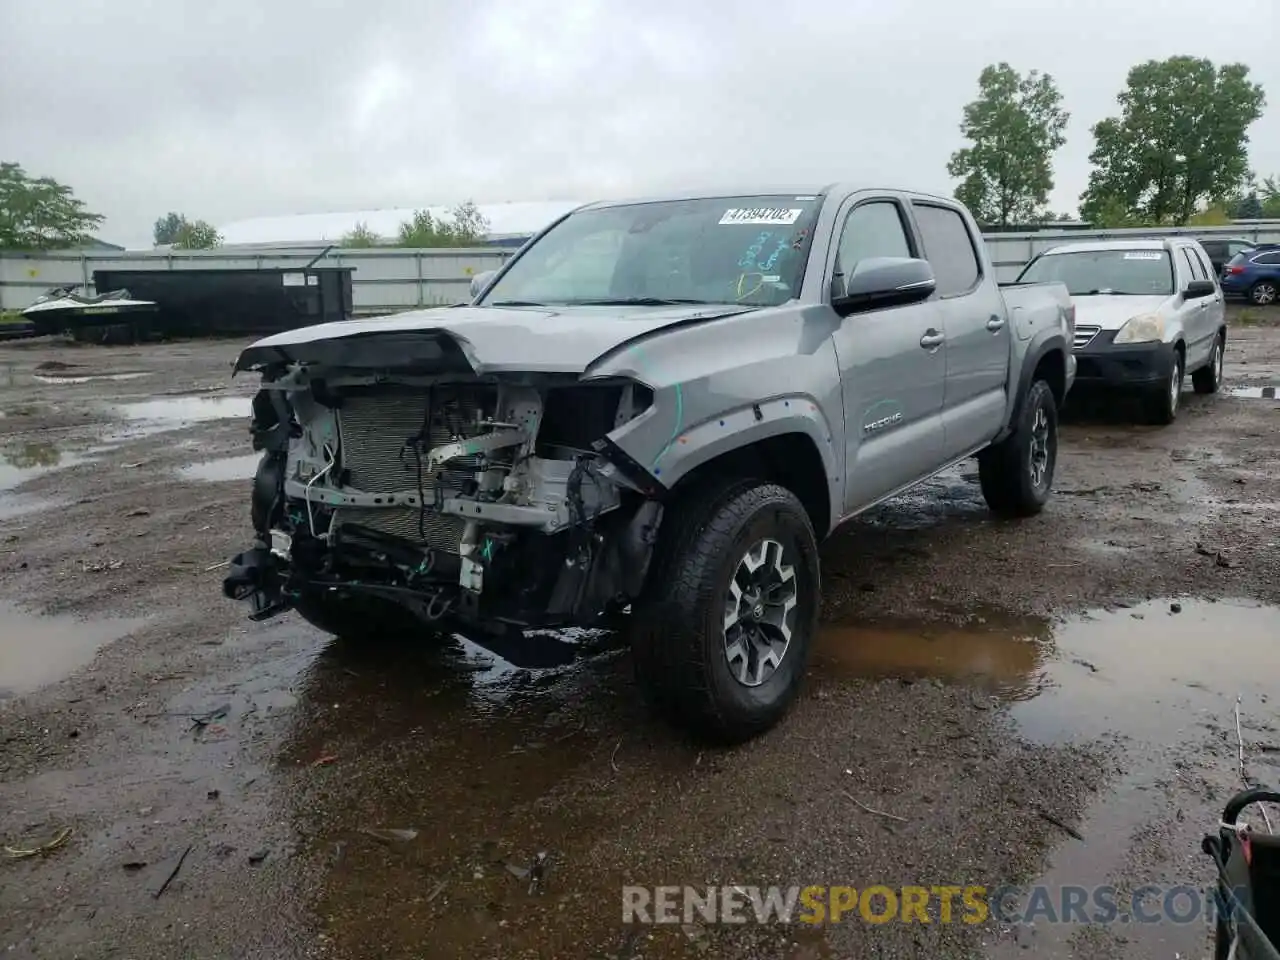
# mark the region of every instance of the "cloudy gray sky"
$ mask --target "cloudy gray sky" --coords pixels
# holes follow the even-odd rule
[[[1130,65],[1181,53],[1247,63],[1272,102],[1252,131],[1252,164],[1259,173],[1280,173],[1280,68],[1277,0],[1237,0],[1218,7],[1200,0],[787,0],[360,0],[0,0],[0,158],[64,181],[108,220],[101,235],[116,242],[149,244],[152,221],[170,208],[217,223],[264,215],[456,202],[596,198],[720,181],[873,179],[949,193],[946,159],[960,143],[957,125],[983,65],[1000,60],[1055,76],[1072,116],[1067,145],[1057,154],[1053,208],[1073,211],[1088,176],[1089,126],[1112,111]]]

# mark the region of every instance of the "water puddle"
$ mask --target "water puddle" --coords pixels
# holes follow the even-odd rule
[[[1227,393],[1231,396],[1240,398],[1269,399],[1273,400],[1278,399],[1277,392],[1280,388],[1275,385],[1246,385],[1227,388]]]
[[[1033,882],[1051,891],[1123,884],[1202,890],[1211,873],[1198,847],[1201,835],[1212,828],[1226,799],[1240,788],[1238,752],[1242,741],[1250,771],[1263,782],[1276,779],[1275,763],[1257,745],[1277,742],[1274,677],[1280,672],[1280,609],[1243,601],[1160,601],[1069,620],[1054,631],[1061,658],[1050,664],[1040,696],[1011,705],[1011,714],[1022,736],[1045,744],[1098,739],[1117,745],[1118,776],[1076,826],[1082,839],[1064,837],[1051,853],[1049,869]],[[1123,938],[1123,955],[1137,958],[1202,955],[1206,928],[1199,922],[1165,922],[1102,930],[1107,938]],[[1069,924],[1040,922],[1017,930],[1016,939],[1002,942],[990,956],[1022,956],[1028,949],[1053,955],[1080,955],[1084,936],[1099,934]],[[1178,909],[1186,912],[1189,902],[1186,893]],[[1240,704],[1240,728],[1236,724],[1237,696]],[[1160,907],[1158,896],[1145,909]]]
[[[960,627],[900,620],[854,626],[826,625],[815,645],[814,670],[873,677],[928,678],[976,685],[1000,696],[1020,738],[1043,744],[1104,744],[1115,748],[1117,775],[1075,827],[1084,839],[1063,834],[1053,843],[1049,870],[1033,882],[1052,891],[1122,882],[1201,886],[1208,872],[1198,847],[1200,836],[1215,823],[1224,800],[1240,787],[1236,737],[1243,740],[1255,778],[1274,781],[1278,770],[1271,751],[1280,741],[1274,678],[1280,674],[1280,609],[1250,602],[1173,599],[1074,616],[1055,623],[988,616]],[[1128,940],[1124,956],[1197,956],[1204,930],[1197,924],[1163,923],[1121,931]],[[1040,922],[999,943],[988,955],[1019,956],[1029,949],[1066,956],[1079,946],[1074,925]],[[1236,697],[1240,697],[1241,733],[1236,732]]]
[[[81,621],[71,617],[46,617],[34,615],[9,602],[0,602],[0,700],[29,692],[61,679],[91,662],[99,649],[142,625],[144,619],[129,619]]]
[[[103,436],[104,443],[113,444],[134,440],[176,430],[200,423],[251,417],[251,399],[247,397],[211,397],[186,395],[115,404],[110,407],[110,413],[126,421],[125,426],[112,430]]]
[[[178,470],[182,479],[209,482],[217,482],[252,479],[262,458],[261,452],[248,455],[225,458],[188,465]]]
[[[1024,737],[1044,742],[1101,737],[1111,732],[1152,743],[1177,742],[1208,716],[1221,720],[1231,715],[1237,694],[1253,704],[1265,703],[1280,672],[1280,609],[1244,602],[1160,601],[1069,620],[1054,629],[1054,642],[1062,658],[1049,665],[1042,694],[1031,701],[1014,705],[1012,712]]]
[[[1012,702],[1011,713],[1023,736],[1040,742],[1092,739],[1115,733],[1161,741],[1197,722],[1199,712],[1230,714],[1237,692],[1262,704],[1280,671],[1280,610],[1248,602],[1161,601],[1074,617],[1056,624],[1032,618],[1010,619],[994,616],[962,626],[906,621],[851,625],[825,624],[814,646],[814,669],[878,678],[935,678],[980,684]],[[1229,636],[1229,650],[1218,640]]]
[[[86,458],[81,455],[64,453],[54,444],[43,440],[6,445],[0,452],[0,490],[7,490],[18,486],[38,475],[69,467],[84,462]]]
[[[117,414],[127,420],[161,424],[170,429],[200,422],[223,419],[248,418],[251,414],[251,399],[247,397],[221,397],[181,396],[119,404],[114,409]]]
[[[843,673],[876,678],[922,679],[928,677],[973,683],[1009,699],[1021,700],[1036,696],[1044,679],[1047,659],[1052,649],[1049,639],[1051,628],[1047,621],[1029,618],[1013,622],[1007,620],[955,626],[924,622],[904,621],[852,625],[828,624],[820,632],[813,652],[815,672]]]
[[[78,375],[33,374],[33,378],[38,382],[56,385],[66,385],[79,384],[102,381],[125,381],[143,378],[151,375],[151,372],[127,372],[125,373]]]

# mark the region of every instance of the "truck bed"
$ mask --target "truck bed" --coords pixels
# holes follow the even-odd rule
[[[1055,281],[1036,283],[1002,283],[998,284],[1009,314],[1010,320],[1017,337],[1022,340],[1029,339],[1046,326],[1059,325],[1064,309],[1069,320],[1069,328],[1065,333],[1069,345],[1074,331],[1074,307],[1065,284]]]

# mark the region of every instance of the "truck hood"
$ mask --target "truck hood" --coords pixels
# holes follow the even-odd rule
[[[1076,309],[1076,326],[1095,326],[1107,331],[1119,330],[1130,318],[1159,311],[1169,298],[1165,296],[1102,295],[1088,296],[1072,296]]]
[[[719,319],[759,308],[724,304],[661,307],[575,306],[534,308],[446,307],[308,326],[269,336],[246,347],[236,361],[235,373],[279,362],[299,362],[356,369],[413,370],[423,372],[472,372],[478,375],[507,371],[550,373],[581,373],[598,357],[629,341],[664,328]]]

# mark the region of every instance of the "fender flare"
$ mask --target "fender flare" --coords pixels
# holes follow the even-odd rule
[[[1044,357],[1055,350],[1061,352],[1065,363],[1071,352],[1066,340],[1059,329],[1050,328],[1042,331],[1033,337],[1026,350],[1019,374],[1016,390],[1010,405],[1010,414],[1002,431],[996,440],[1002,440],[1012,432],[1021,415],[1024,402],[1032,384],[1033,375]]]
[[[837,432],[827,422],[815,400],[805,395],[786,395],[760,401],[727,411],[687,427],[675,434],[650,462],[641,465],[668,491],[691,471],[715,458],[747,447],[760,441],[787,434],[802,434],[812,442],[823,466],[831,518],[840,516],[843,499],[843,458],[837,451]],[[614,442],[626,452],[627,442],[625,437],[614,437]]]

